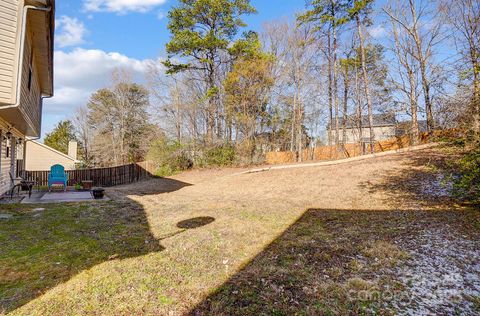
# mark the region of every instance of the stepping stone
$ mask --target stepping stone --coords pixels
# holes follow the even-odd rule
[[[9,214],[0,214],[0,220],[5,219],[9,219],[13,217],[13,215]]]
[[[45,210],[45,208],[35,208],[31,211],[36,212],[40,212]]]

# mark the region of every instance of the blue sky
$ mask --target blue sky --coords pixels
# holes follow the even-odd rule
[[[166,15],[171,7],[176,4],[176,0],[57,0],[56,21],[55,62],[55,97],[45,101],[43,119],[42,134],[50,132],[58,121],[72,117],[76,107],[85,105],[90,94],[100,88],[109,85],[112,71],[116,68],[126,68],[133,72],[138,80],[142,79],[142,74],[146,71],[147,63],[165,56],[164,47],[169,38]],[[260,30],[264,22],[284,17],[291,17],[304,8],[304,0],[252,0],[252,4],[257,8],[258,13],[245,18],[249,29]]]
[[[165,56],[164,48],[169,38],[167,14],[171,7],[176,4],[176,0],[57,0],[56,21],[55,63],[55,97],[45,101],[43,118],[42,135],[51,131],[60,120],[72,118],[76,108],[85,105],[93,92],[100,88],[109,86],[114,69],[125,69],[131,73],[136,81],[142,81],[150,65]],[[304,10],[305,0],[250,0],[259,13],[245,17],[248,29],[260,31],[265,22],[283,18],[293,18],[295,14]],[[386,34],[381,24],[377,24],[370,29],[370,34],[379,41]]]

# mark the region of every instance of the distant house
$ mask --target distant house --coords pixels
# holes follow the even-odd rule
[[[394,114],[375,114],[373,117],[373,128],[376,141],[386,140],[395,137],[397,134],[397,122]],[[345,142],[343,140],[343,118],[339,120],[339,131],[340,129],[339,138],[341,143],[359,143],[360,132],[359,134],[360,128],[355,116],[351,116],[346,122],[346,137]],[[370,125],[368,116],[362,116],[362,142],[370,142]],[[336,130],[333,126],[333,132]]]
[[[15,177],[23,166],[22,158],[26,139],[39,137],[41,133],[42,99],[53,96],[53,52],[54,42],[55,0],[0,0],[0,195],[8,190],[11,186],[10,173]]]
[[[409,135],[413,135],[412,121],[402,121],[404,122],[400,122],[397,124],[397,128],[396,130],[397,136]],[[428,128],[427,121],[425,120],[419,120],[418,123],[419,131],[420,133],[424,133],[428,132]]]
[[[77,142],[69,142],[68,154],[65,154],[37,141],[27,141],[25,144],[26,148],[25,153],[25,170],[30,171],[39,171],[50,170],[50,167],[55,164],[59,164],[65,167],[65,170],[74,170],[80,162],[77,158]]]

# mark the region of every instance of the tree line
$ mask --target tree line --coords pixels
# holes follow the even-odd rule
[[[378,114],[393,116],[403,123],[414,144],[418,142],[421,133],[443,128],[459,127],[468,132],[468,139],[477,143],[480,138],[480,85],[479,81],[480,3],[474,0],[389,0],[383,6],[373,0],[307,0],[304,12],[286,19],[266,23],[259,32],[249,31],[244,18],[257,12],[248,0],[179,0],[168,15],[171,37],[166,46],[167,57],[161,65],[152,65],[144,85],[132,83],[126,74],[120,72],[115,77],[113,87],[95,92],[86,107],[79,109],[73,121],[76,137],[81,144],[82,156],[87,165],[112,165],[145,159],[149,155],[156,160],[166,157],[182,166],[216,163],[260,163],[266,151],[286,150],[297,152],[300,161],[304,149],[327,144],[342,152],[347,141],[347,128],[355,130],[355,141],[367,152],[373,152],[377,136],[374,129],[375,118]],[[373,36],[375,32],[384,33],[381,37]]]

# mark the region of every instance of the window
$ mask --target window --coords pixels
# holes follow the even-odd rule
[[[6,146],[5,149],[5,158],[9,158],[11,157],[11,153],[12,147],[11,149],[12,144],[12,140],[11,138],[12,136],[11,132],[7,132],[5,135]]]

